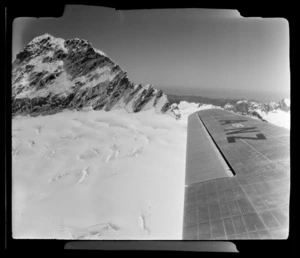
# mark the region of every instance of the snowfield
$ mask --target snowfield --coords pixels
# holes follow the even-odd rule
[[[177,121],[168,114],[157,114],[154,109],[130,114],[122,109],[110,111],[66,111],[48,116],[28,117],[16,116],[12,122],[12,140],[13,212],[13,238],[92,239],[181,239],[182,232],[187,122],[187,116],[200,108],[192,107]]]
[[[109,112],[89,110],[83,111],[73,111],[67,110],[50,116],[27,117],[17,116],[12,119],[12,177],[13,181],[12,202],[13,238],[81,239],[166,239],[171,240],[182,239],[182,232],[187,126],[187,119],[189,115],[199,110],[218,107],[211,105],[201,105],[182,101],[178,106],[181,114],[181,119],[177,120],[170,114],[158,114],[154,108],[136,113],[129,113],[123,109],[115,109]],[[282,120],[274,115],[273,120],[278,123]],[[282,124],[289,124],[286,120]]]
[[[291,121],[290,122],[291,117],[290,112],[286,112],[281,110],[275,110],[265,113],[267,112],[263,112],[260,110],[254,110],[257,112],[261,115],[262,118],[266,120],[270,123],[283,127],[287,129],[290,129],[290,125]]]

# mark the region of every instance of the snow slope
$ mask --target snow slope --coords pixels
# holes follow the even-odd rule
[[[256,110],[264,120],[268,121],[268,122],[285,128],[290,129],[291,118],[290,111],[274,110],[268,112],[264,112],[260,110]]]
[[[171,116],[158,114],[152,109],[144,112],[128,114],[125,110],[101,111],[66,111],[49,116],[29,117],[16,116],[13,120],[13,225],[13,237],[18,238],[53,238],[142,239],[181,239],[184,187],[186,129]]]

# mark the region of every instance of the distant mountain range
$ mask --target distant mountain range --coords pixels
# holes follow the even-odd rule
[[[262,103],[256,101],[224,98],[211,98],[199,96],[179,96],[165,93],[155,88],[150,84],[145,85],[135,84],[129,80],[126,72],[103,52],[93,47],[90,42],[78,38],[65,40],[60,38],[56,38],[48,34],[44,34],[33,39],[16,57],[12,65],[12,115],[29,115],[33,116],[57,113],[65,109],[72,109],[81,110],[90,109],[107,111],[118,108],[123,108],[129,112],[137,112],[154,108],[159,113],[169,113],[177,119],[181,118],[179,102],[196,103],[202,105],[210,105],[242,114],[256,117],[264,121],[268,121],[267,116],[269,112],[279,111],[290,112],[290,99],[284,99],[278,102]]]
[[[185,101],[189,103],[194,103],[209,104],[222,107],[227,104],[234,104],[240,100],[240,99],[219,98],[211,98],[199,96],[187,96],[185,95],[181,96],[177,95],[167,94],[168,99],[171,104],[175,103],[178,104],[182,101]]]
[[[249,100],[242,99],[224,98],[213,98],[198,96],[187,96],[185,95],[181,96],[177,95],[167,94],[168,99],[171,104],[175,103],[178,104],[182,101],[185,101],[189,103],[194,103],[209,104],[221,107],[227,109],[239,112],[247,112],[253,109],[259,108],[266,112],[274,110],[279,109],[286,111],[290,110],[290,99],[283,99],[277,102],[272,102],[262,103],[258,101],[249,99]]]
[[[211,98],[199,96],[180,96],[168,94],[167,96],[169,101],[172,105],[176,105],[183,106],[186,108],[188,103],[195,108],[195,104],[197,104],[199,108],[204,105],[209,105],[212,107],[220,108],[234,112],[240,114],[254,117],[266,122],[274,123],[283,126],[288,127],[287,123],[288,123],[290,115],[290,99],[285,98],[277,102],[271,102],[263,103],[253,100],[221,98]],[[185,105],[180,105],[181,102],[185,102]],[[281,119],[286,120],[281,123]],[[180,114],[180,108],[179,111]]]

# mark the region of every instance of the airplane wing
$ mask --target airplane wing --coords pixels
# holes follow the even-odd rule
[[[183,229],[183,240],[247,239],[287,239],[289,231],[290,167],[290,130],[252,118],[219,109],[209,109],[196,112],[189,116],[188,125],[186,163],[184,214]]]

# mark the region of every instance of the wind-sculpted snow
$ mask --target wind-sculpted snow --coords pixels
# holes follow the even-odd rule
[[[186,135],[186,124],[185,117],[177,120],[166,114],[157,114],[154,109],[130,114],[124,109],[105,111],[83,111],[67,110],[48,116],[29,117],[14,116],[12,126],[13,136],[12,140],[13,198],[13,235],[17,238],[117,239],[181,239],[183,206]]]
[[[158,113],[164,113],[168,111],[177,117],[178,115],[174,114],[175,107],[171,107],[164,93],[160,90],[155,89],[152,85],[134,85],[128,78],[126,72],[121,69],[118,65],[102,52],[93,48],[90,42],[78,38],[65,40],[46,34],[33,39],[17,56],[13,63],[12,76],[12,111],[13,115],[26,115],[30,114],[31,116],[53,114],[61,111],[65,109],[75,109],[80,110],[88,107],[95,110],[104,110],[108,111],[117,108],[123,108],[130,112],[138,112],[142,110],[147,110],[154,107]]]
[[[69,233],[70,237],[74,239],[98,239],[102,237],[104,235],[111,235],[111,234],[120,230],[119,226],[116,225],[111,223],[101,223],[99,224],[90,226],[85,228],[81,228],[61,225],[61,231]]]

